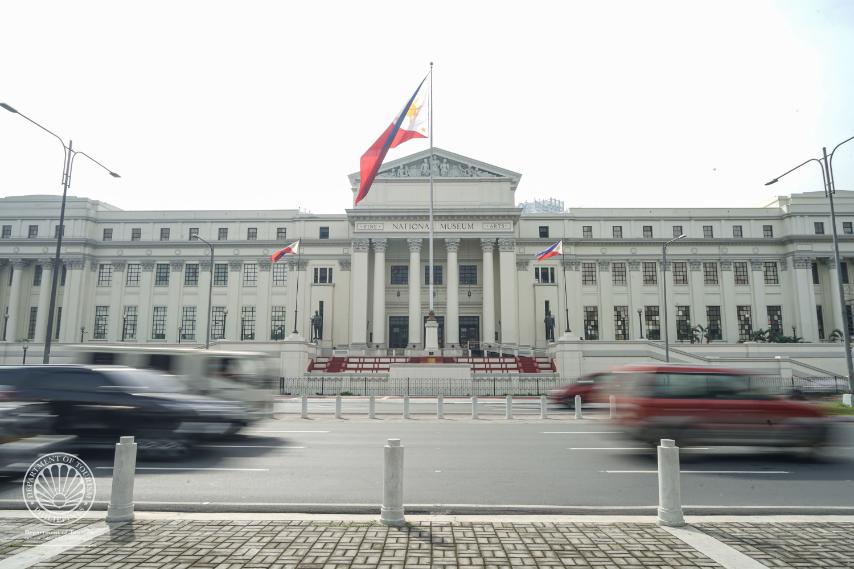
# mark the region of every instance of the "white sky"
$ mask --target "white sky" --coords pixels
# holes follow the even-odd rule
[[[524,174],[516,200],[555,196],[573,207],[763,206],[779,194],[821,189],[819,168],[812,164],[769,189],[762,183],[854,134],[854,1],[772,1],[430,2],[165,2],[5,2],[0,19],[0,98],[123,175],[118,181],[78,156],[70,194],[104,200],[124,209],[304,209],[319,213],[341,213],[353,203],[346,175],[358,170],[359,158],[397,113],[434,60],[435,145]],[[61,193],[61,149],[56,139],[0,108],[0,195]],[[834,162],[838,189],[854,189],[854,140],[839,151]],[[424,149],[424,141],[411,141],[390,152],[387,161]]]

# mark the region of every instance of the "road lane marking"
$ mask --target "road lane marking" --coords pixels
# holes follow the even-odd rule
[[[619,434],[623,431],[551,431],[549,432],[543,432],[540,434],[573,434],[571,435],[580,434]]]
[[[270,470],[266,468],[237,468],[215,467],[141,467],[137,466],[135,470],[142,470],[165,471],[171,470],[180,471],[225,471],[248,472],[267,472]],[[114,467],[108,466],[99,466],[95,469],[109,470],[113,470]]]
[[[328,433],[331,431],[325,430],[248,430],[244,432],[248,434],[271,433]]]
[[[779,470],[775,471],[767,470],[680,470],[680,474],[751,474],[774,475],[779,475],[790,474],[790,472]],[[613,474],[658,474],[658,470],[606,470],[598,472]]]
[[[707,557],[718,563],[726,569],[766,569],[768,567],[745,554],[694,527],[688,525],[684,527],[674,527],[660,526],[663,530],[671,534]]]
[[[654,451],[657,449],[650,447],[570,447],[566,450],[580,450],[603,451]],[[705,450],[710,450],[710,447],[680,447],[680,450],[684,451]]]
[[[206,444],[204,445],[199,445],[200,447],[205,448],[247,448],[270,449],[304,449],[308,447],[302,446],[274,445],[224,445]]]

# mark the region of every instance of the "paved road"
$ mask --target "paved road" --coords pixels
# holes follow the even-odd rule
[[[257,425],[243,436],[195,450],[191,457],[175,462],[139,462],[135,496],[139,503],[181,502],[186,509],[225,508],[235,503],[270,506],[278,504],[377,504],[381,499],[382,448],[388,438],[401,438],[405,449],[405,498],[407,504],[450,505],[454,504],[645,507],[658,503],[655,452],[622,439],[619,432],[605,420],[587,419],[576,421],[565,414],[553,419],[489,419],[476,421],[460,416],[441,421],[424,415],[408,421],[398,417],[379,419],[321,417],[304,421],[290,414]],[[683,502],[688,505],[721,506],[751,506],[854,507],[854,423],[839,424],[839,443],[824,460],[815,461],[796,456],[748,449],[688,448],[682,450]],[[98,475],[97,499],[109,499],[111,456],[83,455]],[[20,498],[20,482],[0,483],[0,507]]]

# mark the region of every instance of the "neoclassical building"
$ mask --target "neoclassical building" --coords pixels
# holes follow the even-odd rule
[[[428,310],[428,153],[424,151],[384,165],[368,197],[359,206],[337,214],[309,214],[292,209],[247,211],[124,211],[103,202],[69,197],[61,267],[52,266],[59,211],[59,196],[25,196],[0,198],[0,308],[3,312],[3,341],[43,341],[52,270],[60,271],[55,334],[58,342],[203,343],[209,325],[213,341],[272,349],[295,329],[325,350],[348,349],[352,354],[423,349],[425,320]],[[545,348],[568,328],[584,340],[613,342],[662,339],[665,277],[671,343],[688,342],[695,325],[702,325],[712,343],[736,343],[761,328],[819,343],[850,322],[853,291],[846,285],[847,323],[835,287],[837,269],[848,283],[847,258],[854,256],[854,193],[840,192],[836,197],[842,266],[833,265],[828,203],[820,191],[777,198],[765,208],[570,209],[562,212],[522,213],[515,196],[521,174],[436,148],[434,163],[434,305],[439,324],[439,345],[447,355],[490,346]],[[299,238],[302,254],[271,265],[269,254]],[[564,255],[537,263],[535,253],[562,239]],[[668,272],[662,272],[662,243],[683,233],[686,237],[668,247]],[[197,234],[215,245],[213,265],[207,244],[191,239]],[[212,317],[208,322],[208,286],[213,278]],[[349,175],[350,191],[357,192],[359,174]]]

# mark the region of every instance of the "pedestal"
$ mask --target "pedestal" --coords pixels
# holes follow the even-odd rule
[[[306,339],[297,333],[292,333],[283,341],[281,350],[282,366],[284,377],[291,378],[295,378],[302,377],[308,366],[308,362],[310,358],[316,356],[316,346],[306,341]]]
[[[428,319],[425,325],[425,350],[428,355],[438,355],[439,351],[438,344],[438,322],[434,319]]]

